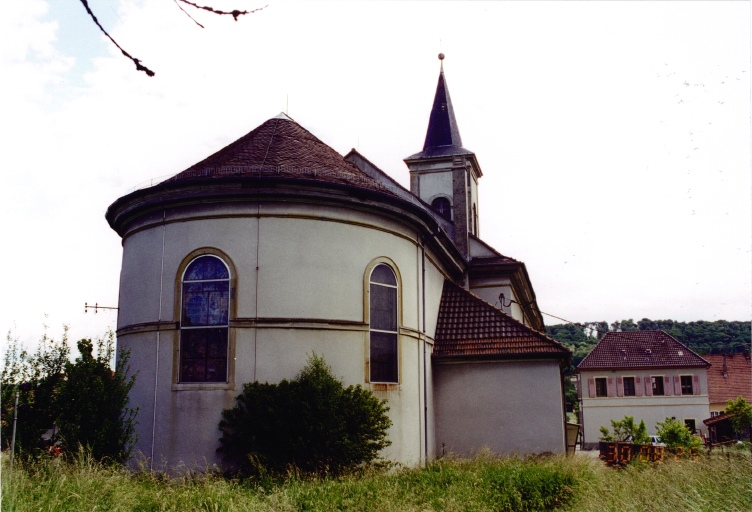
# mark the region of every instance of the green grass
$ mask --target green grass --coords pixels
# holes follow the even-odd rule
[[[624,469],[609,468],[597,459],[586,456],[517,459],[480,456],[472,460],[444,459],[430,464],[427,468],[380,471],[375,470],[336,479],[317,479],[292,476],[280,482],[245,483],[210,474],[188,474],[170,480],[161,475],[102,466],[83,456],[73,463],[56,460],[16,463],[13,473],[7,470],[7,455],[3,459],[2,484],[2,511],[223,511],[393,511],[529,511],[536,510],[603,511],[752,511],[752,461],[748,451],[727,456],[718,454],[694,462],[687,460],[632,465]]]

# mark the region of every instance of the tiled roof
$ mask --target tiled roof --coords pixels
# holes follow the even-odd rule
[[[664,331],[640,331],[608,332],[578,366],[576,370],[605,369],[667,368],[698,367],[708,367],[709,363]]]
[[[449,281],[445,281],[441,301],[435,339],[434,358],[446,358],[523,357],[527,356],[567,358],[571,353],[565,346],[541,333],[533,330],[482,299]]]
[[[280,115],[265,122],[249,133],[210,156],[171,178],[167,182],[236,176],[249,177],[270,177],[293,178],[352,185],[360,187],[388,192],[385,187],[347,161],[337,152],[284,114]]]
[[[724,421],[728,420],[734,416],[728,413],[724,413],[704,420],[703,419],[703,423],[708,426],[713,426]]]
[[[710,403],[725,403],[730,399],[734,400],[740,396],[744,397],[748,402],[752,402],[752,362],[749,357],[742,354],[726,355],[716,354],[702,356],[712,365],[707,371],[709,398]],[[724,357],[725,359],[725,371],[726,377],[724,377]]]

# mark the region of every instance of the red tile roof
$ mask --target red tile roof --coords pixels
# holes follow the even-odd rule
[[[716,354],[702,356],[712,365],[707,371],[709,398],[710,404],[726,403],[729,399],[734,400],[740,396],[744,397],[748,402],[752,402],[752,362],[749,357],[742,354],[726,355]],[[725,373],[726,377],[724,377],[724,358],[725,360]]]
[[[570,351],[560,343],[539,332],[533,330],[487,302],[453,283],[445,281],[442,296],[435,339],[434,358],[513,357],[547,357],[566,358],[570,357]]]
[[[708,367],[709,363],[664,331],[640,331],[608,332],[578,366],[576,370],[605,369],[669,368]]]
[[[239,139],[200,162],[171,178],[167,182],[236,176],[293,178],[344,184],[383,191],[392,194],[385,187],[350,163],[334,150],[284,114],[267,121]]]

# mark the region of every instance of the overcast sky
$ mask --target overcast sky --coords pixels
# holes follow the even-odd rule
[[[50,335],[59,336],[63,324],[70,324],[72,340],[99,335],[116,324],[116,312],[84,313],[84,302],[117,307],[121,241],[103,218],[108,205],[137,186],[178,173],[283,111],[343,155],[354,147],[403,185],[410,186],[404,159],[422,148],[439,70],[438,52],[445,52],[444,68],[464,146],[477,154],[482,170],[479,211],[481,237],[503,254],[525,262],[543,312],[575,321],[632,319],[750,320],[752,297],[752,188],[750,182],[750,2],[679,2],[269,2],[266,9],[239,19],[186,9],[206,28],[200,28],[170,0],[88,0],[93,11],[121,46],[157,73],[152,79],[141,73],[99,32],[78,0],[4,1],[0,27],[0,129],[3,286],[0,301],[0,328],[29,344],[40,338],[46,323]],[[253,9],[268,2],[204,0],[215,7]],[[561,321],[544,316],[548,325]]]

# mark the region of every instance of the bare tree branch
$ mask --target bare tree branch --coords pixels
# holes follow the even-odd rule
[[[102,26],[88,5],[88,0],[79,0],[82,4],[93,21],[105,36],[120,50],[123,55],[133,61],[138,71],[144,71],[150,78],[156,74],[153,71],[141,64],[140,60],[132,56],[118,44]],[[203,29],[205,27],[196,20],[181,6],[179,2],[189,5],[197,9],[204,10],[220,15],[231,15],[237,22],[239,15],[251,14],[266,8],[266,6],[256,9],[250,11],[244,10],[223,11],[215,9],[210,6],[200,6],[188,0],[174,0],[177,6],[192,20]]]
[[[142,65],[140,60],[132,56],[119,45],[107,32],[101,25],[98,20],[89,7],[87,0],[80,0],[87,12],[98,27],[111,41],[121,52],[125,56],[134,62],[138,71],[142,71],[151,77],[155,75],[155,73],[147,67]]]
[[[173,0],[180,10],[184,12],[189,18],[201,28],[205,28],[205,27],[191,16],[180,4],[178,0]]]
[[[242,15],[254,13],[268,7],[266,6],[256,9],[249,11],[241,11],[237,10],[229,11],[223,11],[215,9],[210,6],[201,6],[194,3],[188,0],[176,0],[191,6],[195,8],[204,10],[220,15],[232,15],[236,22],[241,14]]]

